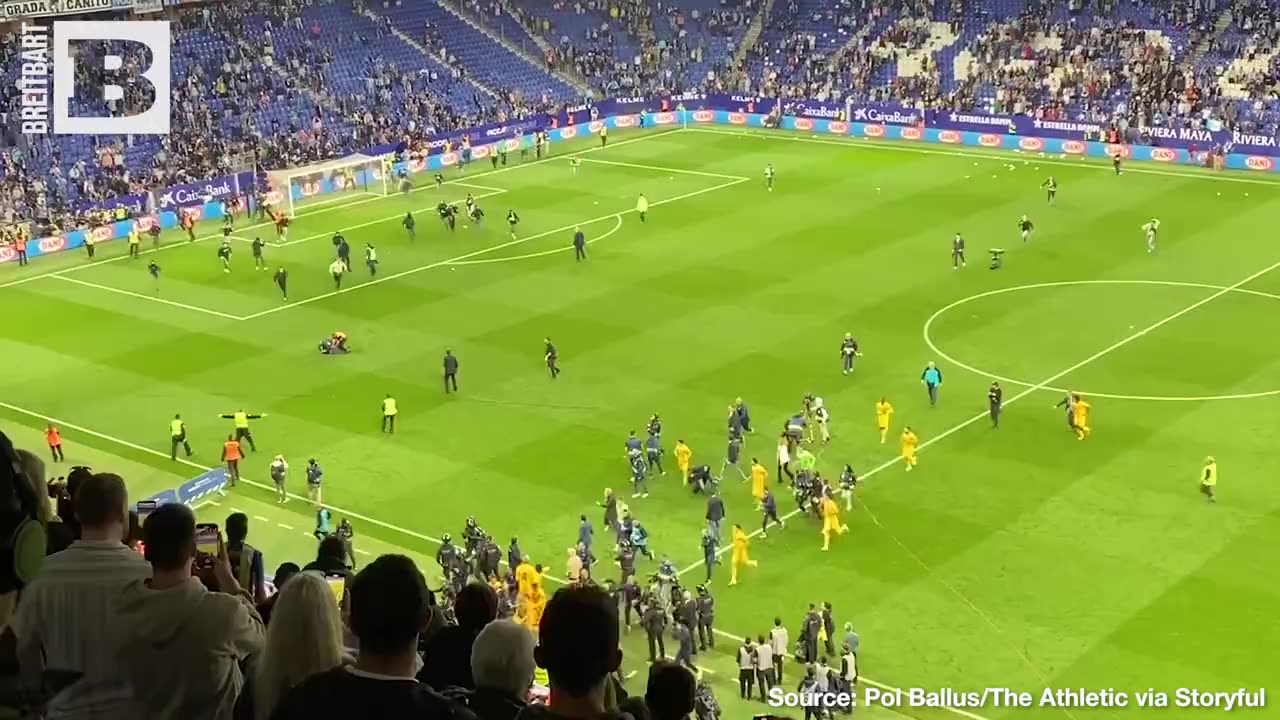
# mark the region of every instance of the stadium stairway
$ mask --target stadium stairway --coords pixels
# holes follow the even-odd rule
[[[540,33],[536,27],[531,27],[528,23],[523,20],[525,16],[521,13],[517,12],[517,8],[508,0],[500,0],[499,3],[510,19],[520,25],[535,45],[544,56],[553,51],[554,49],[550,42]]]
[[[439,63],[439,59],[432,55],[429,49],[420,42],[405,32],[393,22],[387,29],[396,37],[434,63]],[[501,95],[493,88],[474,76],[467,76],[467,81],[483,92],[491,97],[497,98]],[[362,11],[363,15],[376,22],[379,18],[373,11],[366,7]]]
[[[1196,67],[1217,39],[1223,34],[1233,21],[1233,13],[1231,8],[1227,8],[1218,16],[1212,31],[1199,41],[1187,54],[1185,61],[1190,67]]]
[[[548,69],[544,57],[539,57],[529,49],[495,33],[483,24],[478,22],[444,0],[439,0],[436,4],[455,17],[481,33],[493,42],[503,47],[532,66],[570,86],[580,96],[588,96],[592,94],[589,86],[580,79],[570,77],[564,74]],[[528,32],[530,36],[536,38],[536,33]],[[515,18],[510,13],[508,17]]]
[[[766,0],[744,34],[733,57],[733,67],[743,67],[752,48],[756,45],[764,28],[765,23],[773,8],[775,0]]]

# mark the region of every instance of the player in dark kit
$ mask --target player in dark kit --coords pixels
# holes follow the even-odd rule
[[[282,267],[277,269],[274,275],[274,281],[280,289],[284,300],[287,301],[287,288],[288,272]]]
[[[1026,215],[1023,215],[1018,223],[1018,228],[1020,232],[1022,240],[1025,244],[1029,239],[1029,237],[1034,228],[1033,224]]]
[[[224,273],[229,273],[231,272],[229,264],[232,251],[230,242],[225,237],[217,252],[218,258],[222,261],[224,268]]]
[[[1003,396],[1002,389],[997,382],[993,381],[988,390],[989,414],[992,422],[992,426],[995,430],[999,428],[1000,418],[1002,412]]]
[[[965,253],[965,242],[960,233],[956,233],[953,239],[952,253],[953,263],[953,270],[966,266]]]
[[[446,349],[443,360],[444,384],[446,393],[452,392],[456,392],[458,389],[456,378],[459,364],[456,356],[453,356],[450,349]]]
[[[411,242],[417,239],[415,231],[416,221],[410,212],[407,212],[405,217],[402,222],[402,224],[406,231]]]
[[[334,234],[332,242],[336,249],[336,253],[338,258],[343,264],[346,271],[351,271],[350,256],[350,247],[344,236],[340,232]]]
[[[1057,184],[1055,177],[1050,176],[1042,186],[1042,187],[1047,189],[1047,200],[1050,205],[1054,205],[1056,200]]]
[[[516,227],[520,221],[519,215],[512,209],[508,213],[507,219],[510,229],[510,234],[512,239],[516,239]]]
[[[558,365],[558,356],[556,348],[549,338],[544,338],[545,347],[544,350],[544,358],[552,379],[556,379],[560,373]]]
[[[437,189],[441,188],[444,183],[445,179],[442,173],[438,172],[434,174],[434,180],[436,184]]]
[[[259,270],[266,270],[266,264],[263,255],[263,249],[266,243],[259,237],[255,237],[252,242],[251,250],[254,262],[255,268]]]
[[[1116,176],[1122,175],[1122,153],[1117,152],[1112,156],[1113,164],[1113,168]]]
[[[842,360],[842,368],[843,374],[847,375],[853,372],[855,359],[861,355],[857,341],[853,338],[851,333],[846,333],[842,342],[840,352]]]
[[[580,227],[576,227],[573,238],[573,245],[575,252],[576,261],[581,261],[586,259],[585,246],[585,236]]]
[[[159,292],[159,278],[161,269],[157,263],[153,260],[148,263],[148,272],[152,279],[155,292]]]
[[[437,205],[437,211],[442,223],[452,232],[455,227],[455,209],[450,205],[442,201]]]

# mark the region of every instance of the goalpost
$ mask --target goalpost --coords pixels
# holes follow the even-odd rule
[[[393,191],[391,163],[393,159],[392,155],[377,156],[354,154],[343,158],[300,167],[271,171],[267,173],[271,191],[279,200],[280,206],[286,217],[296,217],[298,210],[310,206],[329,204],[362,195],[387,196]]]

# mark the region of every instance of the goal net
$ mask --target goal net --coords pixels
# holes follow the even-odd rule
[[[277,200],[286,216],[292,218],[307,207],[340,203],[359,195],[385,196],[391,193],[393,184],[389,167],[390,156],[375,156],[355,154],[340,159],[299,167],[267,172],[271,188],[271,197]]]

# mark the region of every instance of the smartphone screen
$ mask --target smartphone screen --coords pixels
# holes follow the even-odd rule
[[[341,603],[345,593],[345,585],[346,579],[344,575],[340,574],[326,574],[325,578],[334,597],[336,602]]]
[[[158,504],[155,500],[142,500],[137,503],[137,512],[139,524],[143,523],[149,515],[157,508]]]
[[[216,524],[208,523],[201,523],[196,526],[196,551],[216,558],[219,550],[219,529]]]

